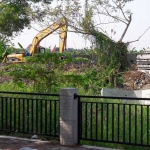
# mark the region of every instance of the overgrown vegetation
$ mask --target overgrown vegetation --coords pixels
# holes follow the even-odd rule
[[[115,74],[121,70],[125,69],[124,63],[124,59],[121,59],[121,56],[123,52],[119,53],[115,51],[115,43],[111,43],[114,47],[109,46],[110,42],[108,45],[111,51],[111,57],[107,55],[107,51],[99,51],[99,49],[92,50],[88,50],[83,53],[77,52],[73,54],[71,52],[67,52],[62,54],[54,53],[47,53],[43,54],[38,57],[34,56],[35,57],[26,57],[28,62],[20,64],[11,64],[7,66],[3,67],[1,74],[3,76],[9,76],[13,79],[11,81],[18,91],[18,87],[24,91],[27,89],[31,91],[49,93],[58,93],[59,89],[65,87],[75,87],[79,89],[81,93],[92,94],[99,94],[102,87],[110,87],[114,86],[114,78]],[[115,59],[113,58],[120,54],[120,59]],[[59,59],[63,57],[65,59]],[[114,48],[114,52],[113,49],[111,49]]]

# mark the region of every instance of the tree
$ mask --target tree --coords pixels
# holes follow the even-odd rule
[[[15,33],[22,31],[24,28],[24,27],[29,25],[30,21],[27,14],[25,8],[26,10],[27,5],[21,5],[21,6],[13,4],[8,4],[4,2],[0,3],[0,14],[1,12],[0,19],[0,31],[1,35],[4,35],[10,37]]]
[[[102,23],[103,24],[109,24],[117,22],[121,22],[125,24],[126,25],[125,29],[122,34],[119,40],[119,42],[122,42],[125,35],[129,27],[132,20],[132,14],[130,10],[124,10],[126,4],[129,2],[134,1],[132,0],[95,0],[94,9],[95,7],[96,13],[97,15],[101,15],[105,17],[107,17],[107,21]],[[99,20],[100,22],[102,21],[100,20]]]
[[[60,18],[61,16],[65,16],[68,20],[68,24],[70,28],[69,31],[72,32],[81,33],[85,35],[86,34],[91,34],[92,29],[95,29],[109,36],[105,31],[102,26],[105,24],[109,24],[121,22],[125,24],[126,25],[125,29],[120,37],[119,41],[122,42],[132,20],[132,15],[131,11],[125,9],[126,4],[134,0],[92,0],[94,1],[89,0],[85,0],[85,4],[84,11],[80,1],[75,0],[71,0],[73,1],[69,1],[69,6],[66,1],[62,1],[61,5],[57,5],[57,6],[52,8],[51,5],[47,4],[48,5],[43,5],[41,10],[41,6],[34,9],[32,13],[31,13],[33,18],[37,20],[42,27],[45,25],[46,27],[50,22],[54,22]],[[105,17],[104,21],[100,20]],[[95,17],[97,18],[95,21]]]
[[[26,27],[30,27],[30,24],[32,20],[33,22],[33,18],[31,18],[29,13],[30,13],[32,9],[33,9],[32,4],[35,4],[41,1],[39,0],[9,0],[11,1],[6,0],[2,0],[0,3],[0,14],[1,12],[0,19],[0,35],[4,37],[4,36],[11,37],[15,34],[15,35],[22,31]]]

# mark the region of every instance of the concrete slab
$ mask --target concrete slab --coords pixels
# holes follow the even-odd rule
[[[127,97],[127,99],[126,100],[122,100],[123,103],[137,103],[145,105],[150,105],[150,100],[134,100],[134,98],[150,98],[150,89],[142,90],[131,90],[119,89],[103,88],[101,91],[101,96],[105,96],[120,97]],[[128,100],[128,97],[133,97],[133,100]]]

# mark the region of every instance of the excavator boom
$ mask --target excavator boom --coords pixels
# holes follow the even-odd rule
[[[32,55],[33,57],[34,53],[38,53],[36,52],[37,48],[37,47],[41,41],[49,35],[53,33],[55,31],[60,28],[60,32],[59,33],[60,37],[60,41],[58,42],[60,42],[59,47],[60,48],[59,52],[62,53],[66,47],[67,30],[67,22],[65,18],[61,18],[63,19],[59,22],[54,23],[48,27],[39,32],[34,38],[32,42],[32,44],[30,48],[30,55]]]

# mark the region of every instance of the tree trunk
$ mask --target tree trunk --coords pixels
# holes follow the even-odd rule
[[[128,23],[120,39],[121,40],[117,41],[121,43],[128,29],[132,19],[131,16],[131,14],[130,14]]]

